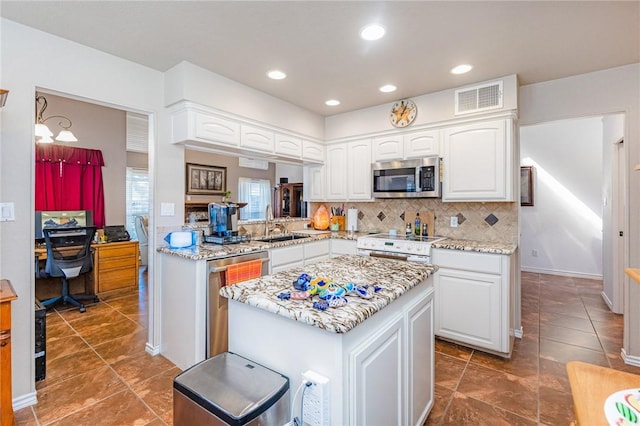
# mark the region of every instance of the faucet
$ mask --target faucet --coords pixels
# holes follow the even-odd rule
[[[266,206],[265,213],[265,231],[264,236],[267,237],[269,236],[270,227],[270,223],[274,220],[271,204],[267,204]]]

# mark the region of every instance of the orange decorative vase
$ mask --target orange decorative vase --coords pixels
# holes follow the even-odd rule
[[[329,217],[329,213],[325,206],[321,205],[314,214],[313,219],[314,228],[317,230],[326,230],[329,226],[330,222]]]

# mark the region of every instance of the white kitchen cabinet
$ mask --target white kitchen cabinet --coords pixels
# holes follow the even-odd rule
[[[429,156],[439,155],[440,149],[440,129],[431,129],[407,133],[403,134],[404,156],[405,159],[421,158]]]
[[[372,194],[371,187],[372,183],[371,170],[371,139],[356,141],[348,143],[348,162],[349,166],[347,170],[347,200],[372,200]]]
[[[348,173],[347,169],[348,163],[348,143],[331,144],[326,147],[326,183],[325,196],[326,200],[347,200],[347,185]]]
[[[435,295],[435,335],[505,356],[510,354],[514,338],[515,304],[520,302],[515,300],[515,275],[510,255],[461,251],[433,248],[432,253],[433,263],[439,267],[434,279]]]
[[[377,333],[349,352],[349,397],[351,402],[350,425],[422,425],[433,405],[434,393],[434,330],[433,325],[434,313],[433,293],[429,292],[415,301],[407,310],[386,321]]]
[[[373,161],[377,162],[397,160],[400,160],[404,158],[404,145],[403,136],[400,134],[393,134],[381,137],[377,137],[373,139]]]
[[[513,124],[511,119],[500,119],[490,121],[467,124],[443,129],[444,165],[443,192],[442,201],[514,201],[514,169]]]
[[[235,121],[203,112],[195,109],[182,109],[172,114],[172,143],[182,143],[186,141],[194,141],[213,145],[211,146],[236,147],[239,145],[240,137],[240,124]]]
[[[274,150],[274,133],[270,131],[263,129],[247,125],[241,125],[240,147],[265,152],[272,153]]]
[[[320,202],[325,200],[325,165],[307,165],[303,167],[303,197],[304,201],[316,201]]]
[[[324,260],[328,259],[330,256],[330,239],[323,239],[325,240],[316,241],[302,244],[304,255],[304,265],[309,265]]]
[[[304,266],[304,251],[300,245],[294,245],[285,247],[269,249],[270,265],[270,274],[296,267]]]
[[[334,257],[339,256],[345,254],[357,254],[357,244],[356,240],[335,239],[331,239],[331,256]]]
[[[299,159],[302,155],[302,139],[295,137],[278,133],[275,133],[275,148],[274,150],[275,154],[283,155],[284,156]]]
[[[302,159],[308,162],[320,163],[324,163],[325,159],[325,149],[324,145],[303,139],[302,144]]]

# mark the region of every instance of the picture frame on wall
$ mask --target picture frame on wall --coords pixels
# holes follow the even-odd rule
[[[533,184],[534,176],[533,178],[534,170],[533,166],[521,166],[520,175],[521,180],[520,181],[521,187],[520,202],[521,206],[534,206],[534,195]]]
[[[226,191],[227,181],[227,171],[226,167],[222,167],[190,163],[186,163],[186,194],[193,195],[224,195]]]

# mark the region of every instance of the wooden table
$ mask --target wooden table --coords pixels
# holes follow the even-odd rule
[[[12,404],[12,377],[11,370],[12,366],[11,357],[11,301],[17,299],[16,293],[8,280],[0,279],[0,425],[14,425],[14,416]]]
[[[618,391],[633,388],[640,388],[640,375],[620,371],[577,361],[567,362],[567,370],[573,398],[575,415],[577,420],[574,424],[582,426],[601,425],[607,425],[604,408],[604,403],[610,395]]]

